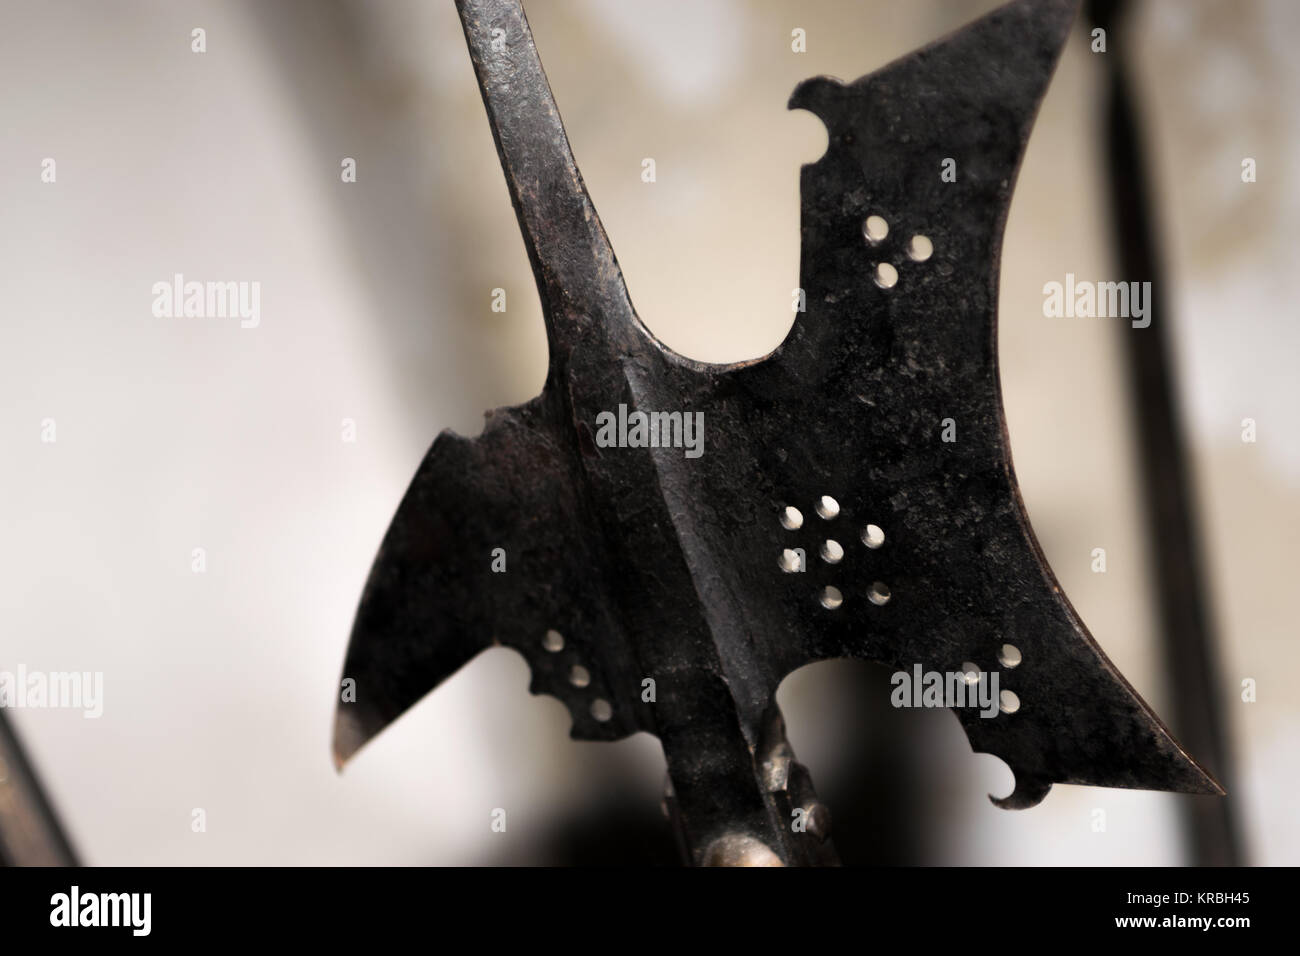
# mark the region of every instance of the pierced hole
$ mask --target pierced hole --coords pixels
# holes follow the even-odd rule
[[[552,629],[547,631],[542,641],[542,644],[545,650],[554,653],[561,651],[565,645],[564,637],[557,631]]]
[[[1011,669],[1016,667],[1022,662],[1022,655],[1018,648],[1010,644],[1003,644],[999,654],[999,661],[1004,668]]]
[[[1005,713],[1012,714],[1018,711],[1020,707],[1020,701],[1017,695],[1013,691],[1007,690],[1000,691],[1000,710]]]
[[[883,262],[877,265],[875,279],[877,285],[884,289],[888,289],[894,287],[898,280],[898,273],[895,267],[891,263]]]
[[[823,560],[831,564],[836,564],[843,558],[844,550],[842,546],[836,541],[832,539],[827,539],[821,547],[820,553]]]
[[[574,687],[581,688],[588,686],[590,683],[590,675],[587,669],[580,665],[576,665],[571,669],[569,678],[570,682]]]
[[[822,518],[828,520],[833,519],[838,516],[840,509],[837,501],[833,498],[829,496],[822,496],[819,500],[816,506],[816,512]]]
[[[883,531],[880,527],[873,524],[868,524],[862,531],[861,539],[864,545],[871,549],[877,549],[881,547],[885,540],[885,535]]]
[[[923,262],[929,259],[933,252],[933,244],[929,238],[923,235],[916,235],[911,238],[907,248],[907,253],[912,260],[918,262]]]
[[[883,606],[891,599],[891,592],[887,585],[877,581],[872,584],[869,590],[868,595],[869,600],[874,604],[878,606]]]
[[[843,599],[842,593],[836,588],[832,586],[826,586],[823,590],[820,597],[820,602],[822,606],[828,609],[835,609],[841,606]]]
[[[877,215],[872,215],[867,217],[863,224],[863,235],[870,242],[874,244],[883,240],[888,234],[889,228],[885,219]]]
[[[966,685],[974,685],[978,683],[980,679],[980,668],[975,663],[967,661],[960,666],[963,672]]]
[[[779,565],[784,572],[791,573],[798,572],[803,570],[803,561],[799,551],[792,549],[784,549],[780,558]]]
[[[612,706],[608,701],[602,698],[597,698],[591,703],[590,712],[593,718],[599,722],[605,722],[611,719],[612,715]]]
[[[783,509],[780,520],[783,527],[788,530],[797,530],[802,526],[803,520],[802,514],[796,507],[788,506]]]

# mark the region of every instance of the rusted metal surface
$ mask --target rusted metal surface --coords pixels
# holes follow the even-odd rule
[[[827,153],[802,171],[801,282],[807,301],[782,346],[761,360],[725,366],[695,362],[665,348],[640,322],[576,166],[520,6],[510,0],[460,0],[462,23],[543,304],[551,366],[542,395],[525,405],[494,411],[477,439],[443,432],[422,463],[384,540],[360,604],[344,669],[357,695],[339,706],[334,750],[340,763],[479,651],[498,643],[519,650],[532,669],[532,692],[555,695],[570,708],[575,739],[613,740],[643,729],[662,740],[671,783],[669,799],[687,861],[833,863],[829,815],[790,750],[773,696],[783,677],[809,661],[859,657],[899,670],[957,671],[971,661],[1019,697],[1019,710],[986,719],[971,709],[955,709],[974,749],[1002,757],[1016,774],[1014,792],[994,802],[1009,809],[1033,806],[1055,782],[1214,793],[1218,785],[1180,746],[1099,649],[1061,592],[1032,535],[1012,470],[997,377],[996,309],[1000,243],[1017,170],[1036,112],[1075,14],[1071,0],[1020,0],[850,85],[822,77],[800,83],[789,103],[819,115],[830,133]],[[599,440],[601,415],[635,410],[703,415],[703,454],[689,458],[681,447],[608,447]],[[863,235],[872,215],[889,227],[877,242]],[[801,572],[783,568],[795,548],[807,555]],[[1020,652],[1014,669],[999,663],[1004,644]],[[956,182],[939,175],[947,157],[956,159]],[[497,548],[507,557],[505,574],[492,570]]]

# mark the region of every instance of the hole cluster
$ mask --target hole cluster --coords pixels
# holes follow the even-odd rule
[[[1018,666],[1022,660],[1022,654],[1018,648],[1009,643],[1001,645],[997,657],[1002,667],[1009,670]],[[1014,714],[1021,708],[1020,697],[1013,691],[1003,688],[999,693],[999,710],[1006,714]],[[978,665],[969,661],[960,664],[966,683],[972,685],[980,681],[981,671]]]
[[[590,703],[589,712],[594,719],[602,723],[612,719],[613,707],[607,699],[597,697]],[[552,654],[559,654],[566,645],[563,635],[555,629],[548,629],[541,640],[542,648]],[[588,687],[591,682],[590,672],[581,664],[573,664],[569,671],[569,683],[574,687],[580,689]]]
[[[818,553],[822,561],[828,565],[837,566],[846,559],[846,550],[837,538],[825,537],[819,546]],[[778,563],[782,571],[789,573],[806,571],[805,553],[801,548],[783,548]],[[814,513],[821,519],[829,522],[841,517],[840,503],[831,495],[822,495],[814,503]],[[873,550],[881,548],[885,542],[885,532],[876,524],[866,524],[858,534],[864,547]],[[803,528],[803,513],[791,504],[782,507],[779,516],[780,525],[789,532]],[[844,595],[838,588],[829,585],[822,588],[818,598],[821,606],[830,610],[838,609],[844,603]],[[883,606],[891,599],[891,590],[884,582],[875,581],[869,588],[866,596],[873,605]]]
[[[1023,659],[1020,650],[1014,645],[1007,643],[1001,646],[998,655],[999,663],[1006,669],[1013,669],[1019,665]],[[999,695],[999,707],[1002,712],[1008,714],[1015,714],[1020,708],[1020,699],[1012,690],[1002,689]]]
[[[866,217],[862,225],[863,236],[870,247],[877,247],[886,239],[890,232],[888,222],[879,214],[873,214]],[[925,235],[915,234],[906,242],[905,251],[909,261],[920,263],[930,260],[935,249],[932,240]],[[876,284],[883,289],[890,289],[896,286],[899,279],[898,267],[881,258],[875,265],[874,276]]]

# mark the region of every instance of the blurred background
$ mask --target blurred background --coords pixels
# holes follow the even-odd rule
[[[0,670],[104,672],[103,717],[67,710],[6,710],[83,860],[92,864],[444,864],[674,861],[659,805],[664,768],[658,741],[643,734],[617,744],[573,743],[561,703],[530,696],[523,659],[501,648],[482,655],[335,773],[328,748],[350,620],[377,545],[420,459],[441,428],[477,434],[484,410],[533,398],[546,376],[545,340],[538,302],[453,4],[431,0],[197,0],[2,2],[0,75]],[[1300,498],[1295,271],[1299,250],[1300,6],[1284,0],[1146,0],[1126,24],[1169,283],[1163,290],[1195,486],[1233,768],[1230,797],[1252,863],[1300,864],[1300,697],[1286,688],[1300,664],[1292,604]],[[716,363],[762,356],[784,338],[798,276],[799,168],[826,147],[821,122],[784,104],[797,81],[821,73],[850,81],[994,8],[987,0],[884,2],[529,0],[527,12],[577,159],[644,322],[674,350]],[[1015,192],[1003,253],[999,345],[1009,434],[1028,512],[1054,572],[1100,645],[1171,727],[1140,494],[1122,321],[1042,317],[1044,282],[1117,275],[1100,137],[1103,67],[1080,20],[1044,104]],[[1001,760],[973,753],[951,714],[887,707],[887,674],[837,661],[798,670],[780,688],[792,744],[833,812],[845,862],[1174,864],[1188,860],[1177,795],[1057,786],[1037,809],[1004,813],[985,799],[1013,785]],[[154,317],[152,285],[179,273],[190,279],[261,282],[261,322]],[[492,809],[508,808],[508,832],[490,831]],[[1245,157],[1257,160],[1257,183],[1241,182]],[[492,289],[507,290],[507,311],[492,312]],[[640,180],[645,157],[656,159],[657,182]],[[791,52],[793,29],[806,30],[806,53]],[[356,183],[341,181],[344,158],[356,160]],[[1257,422],[1257,442],[1242,442],[1244,418]],[[1093,572],[1093,549],[1106,549],[1107,571]]]

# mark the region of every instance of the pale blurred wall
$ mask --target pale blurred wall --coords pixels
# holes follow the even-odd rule
[[[617,745],[573,744],[560,703],[527,695],[527,667],[509,651],[490,652],[430,697],[335,777],[327,756],[331,709],[351,615],[375,547],[421,455],[441,427],[476,433],[483,409],[531,398],[546,375],[541,315],[453,8],[442,2],[86,3],[2,4],[0,164],[0,431],[9,454],[0,475],[0,668],[104,670],[107,702],[101,720],[50,710],[14,714],[86,858],[93,863],[406,863],[525,859],[547,819],[589,802],[612,765],[625,767],[646,801],[656,801],[663,760],[646,735]],[[1294,425],[1295,308],[1285,289],[1298,244],[1294,101],[1300,68],[1286,52],[1300,25],[1289,3],[1159,0],[1137,23],[1172,271],[1176,334],[1225,661],[1223,680],[1258,861],[1300,863],[1290,799],[1298,780],[1299,705],[1280,682],[1300,664],[1288,613],[1300,480],[1300,438]],[[796,81],[821,72],[852,79],[992,8],[993,3],[553,2],[526,7],[578,160],[644,321],[673,348],[700,359],[723,361],[763,355],[787,332],[798,257],[798,167],[825,147],[819,122],[783,106]],[[1001,301],[1003,386],[1016,465],[1036,531],[1065,590],[1106,651],[1159,712],[1166,710],[1150,601],[1117,328],[1105,320],[1044,320],[1041,284],[1066,273],[1106,278],[1113,269],[1096,145],[1098,67],[1077,30],[1031,140],[1006,235]],[[994,757],[974,757],[948,714],[907,714],[927,722],[937,826],[929,855],[938,862],[1179,862],[1175,796],[1059,786],[1035,811],[1004,814],[982,796],[1010,789],[1010,774]],[[173,275],[262,282],[262,325],[152,317],[150,285]],[[836,757],[835,700],[818,668],[806,669],[781,688],[795,749],[814,771]],[[511,808],[507,835],[488,831],[491,808]],[[1259,680],[1259,703],[1237,703],[1241,677]],[[1240,157],[1258,158],[1260,182],[1240,183]],[[1259,420],[1258,444],[1240,443],[1240,418]],[[358,183],[339,183],[341,157],[358,159]],[[207,549],[208,573],[190,573],[191,548]],[[40,183],[42,158],[58,160],[58,183]],[[1107,548],[1109,572],[1090,572],[1092,548]],[[508,312],[488,310],[493,287],[508,289]],[[207,29],[208,53],[189,52],[194,26]],[[791,28],[807,30],[808,53],[790,52]],[[40,443],[42,419],[57,419],[58,443]],[[190,832],[192,808],[208,811],[207,833]],[[656,158],[658,182],[641,183],[642,158]],[[357,421],[357,442],[340,441],[341,418]],[[1107,831],[1093,832],[1094,809],[1107,810]]]

